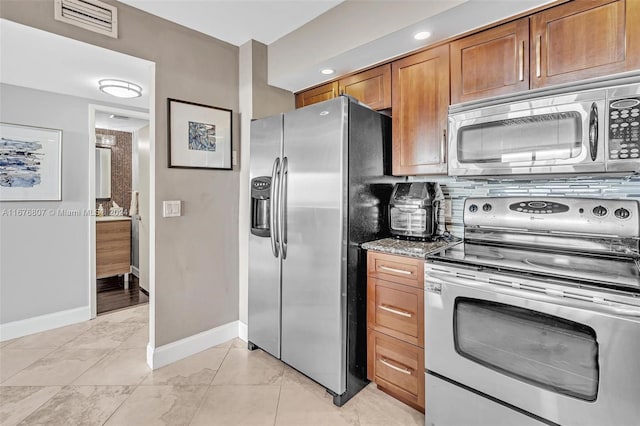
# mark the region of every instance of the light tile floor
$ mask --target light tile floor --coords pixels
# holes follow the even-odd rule
[[[146,346],[148,338],[148,304],[100,316],[94,320],[0,343],[0,425],[207,425],[289,425],[294,426],[339,425],[424,425],[424,415],[380,392],[372,383],[341,408],[335,407],[325,389],[274,358],[259,350],[248,352],[245,342],[235,339],[152,372],[146,365]]]

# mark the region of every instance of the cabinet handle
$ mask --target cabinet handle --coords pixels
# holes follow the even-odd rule
[[[393,364],[388,360],[384,358],[380,358],[380,362],[386,366],[392,369],[407,375],[411,375],[411,369],[404,367],[397,366]]]
[[[380,269],[384,271],[392,272],[407,275],[411,275],[411,272],[409,271],[393,268],[388,267],[384,266],[379,266],[379,270]]]
[[[519,51],[519,80],[522,81],[524,80],[524,53],[525,43],[524,39],[521,43]]]
[[[379,308],[388,312],[405,317],[410,318],[412,317],[412,313],[405,311],[386,305],[378,305]]]
[[[541,36],[540,33],[537,37],[536,48],[536,75],[538,78],[541,77]]]

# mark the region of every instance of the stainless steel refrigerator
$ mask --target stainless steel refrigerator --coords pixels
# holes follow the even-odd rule
[[[386,213],[393,182],[398,180],[384,174],[389,163],[390,118],[359,104],[350,97],[341,97],[283,114],[253,121],[251,125],[250,170],[252,200],[251,229],[249,245],[248,324],[249,349],[261,348],[325,387],[334,397],[334,404],[341,406],[368,383],[366,376],[366,257],[358,244],[387,236]]]

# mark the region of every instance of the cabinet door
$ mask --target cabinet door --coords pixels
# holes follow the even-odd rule
[[[593,0],[591,1],[573,1],[533,15],[531,19],[531,64],[531,87],[536,88],[627,71],[640,67],[640,3],[636,0]]]
[[[444,45],[392,62],[393,155],[392,162],[393,175],[440,174],[446,174],[446,134],[449,99],[449,45]]]
[[[425,404],[424,350],[418,347],[370,329],[368,329],[368,349],[367,370],[368,378],[373,381],[384,391],[411,406],[423,412]]]
[[[346,94],[354,97],[371,108],[377,110],[391,108],[391,64],[386,64],[339,80],[339,90],[340,94]]]
[[[320,102],[334,98],[338,96],[338,82],[335,81],[318,87],[296,94],[296,108],[300,108],[306,106]]]
[[[524,18],[469,36],[451,43],[451,100],[453,104],[488,97],[512,93],[529,89],[529,18]]]

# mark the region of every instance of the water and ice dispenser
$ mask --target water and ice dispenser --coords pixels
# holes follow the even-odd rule
[[[251,180],[251,233],[257,236],[264,237],[270,237],[270,201],[271,177],[267,176],[260,176]]]

